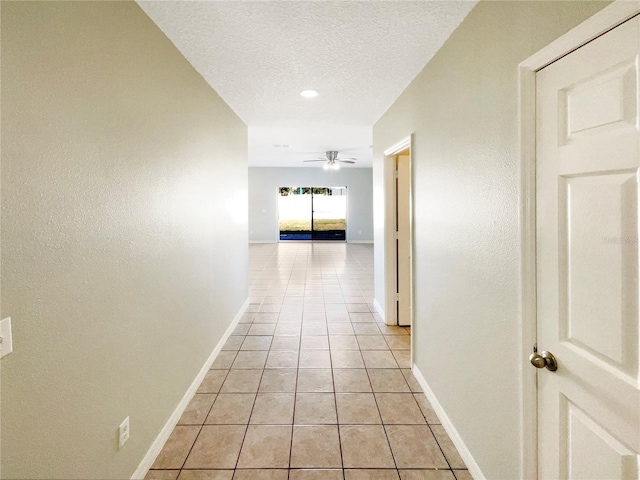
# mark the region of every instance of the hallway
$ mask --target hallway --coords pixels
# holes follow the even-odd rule
[[[368,244],[282,243],[278,244],[252,244],[249,250],[251,290],[249,307],[213,365],[146,478],[150,480],[305,479],[394,479],[465,480],[471,477],[410,371],[410,329],[383,325],[373,308],[373,246]]]

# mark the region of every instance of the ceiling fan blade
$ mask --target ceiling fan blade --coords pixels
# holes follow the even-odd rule
[[[356,161],[345,159],[335,159],[339,162],[344,163],[354,164],[355,162]]]
[[[328,160],[324,159],[315,159],[311,160],[303,160],[303,162],[325,162]]]

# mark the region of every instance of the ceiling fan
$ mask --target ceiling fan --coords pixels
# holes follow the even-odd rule
[[[340,168],[340,163],[354,164],[357,159],[355,158],[338,158],[338,151],[325,151],[326,158],[322,158],[310,160],[305,160],[302,162],[326,162],[323,166],[324,169],[329,169],[336,170]]]

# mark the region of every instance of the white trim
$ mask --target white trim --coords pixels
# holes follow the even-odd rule
[[[250,246],[252,244],[275,244],[279,242],[275,240],[250,240],[249,242]]]
[[[242,316],[245,312],[249,304],[249,298],[247,298],[218,343],[185,393],[145,455],[132,476],[132,480],[143,479],[146,475],[174,429],[189,403],[195,394],[199,386],[226,342],[238,324]]]
[[[417,366],[413,363],[412,370],[414,376],[420,385],[433,409],[449,437],[458,451],[467,468],[474,480],[485,480],[486,478],[453,424]]]
[[[619,25],[634,16],[640,13],[640,3],[636,0],[618,0],[603,9],[522,62],[519,66],[530,70],[537,71]]]
[[[373,240],[347,240],[347,243],[362,244],[372,244],[374,243]]]
[[[381,317],[383,322],[385,322],[385,314],[384,310],[376,298],[373,299],[373,304],[376,311],[380,316]]]
[[[520,189],[519,203],[520,223],[520,322],[519,326],[520,342],[521,399],[520,403],[521,417],[521,478],[537,478],[538,453],[537,448],[537,391],[535,370],[529,365],[527,358],[537,337],[536,318],[536,205],[535,192],[536,126],[535,90],[536,72],[555,61],[640,13],[640,3],[636,0],[617,0],[518,65],[519,92]]]
[[[520,307],[521,317],[519,326],[520,344],[520,360],[521,382],[520,386],[521,394],[520,402],[521,442],[520,448],[521,478],[537,479],[537,392],[536,375],[526,359],[529,351],[537,339],[536,316],[536,249],[535,240],[536,236],[535,169],[535,72],[519,66],[519,102],[520,148],[521,152],[520,167],[520,195],[519,202],[520,232]]]
[[[410,135],[384,151],[384,156],[391,156],[401,152],[406,149],[411,147],[412,135]]]
[[[384,211],[385,215],[384,226],[384,240],[385,288],[384,293],[385,313],[384,317],[386,325],[397,325],[397,264],[395,233],[395,158],[395,153],[385,154],[383,167],[384,183],[384,194],[385,198]],[[395,152],[403,150],[404,140],[385,152]]]

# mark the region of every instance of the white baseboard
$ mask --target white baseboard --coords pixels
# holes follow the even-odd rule
[[[386,323],[385,317],[385,313],[383,309],[375,297],[373,300],[373,304],[376,311],[380,316],[381,317],[383,322]]]
[[[480,468],[449,418],[444,409],[427,383],[424,377],[417,366],[413,363],[412,370],[415,377],[422,388],[427,398],[445,430],[454,444],[472,476],[476,480],[487,480]]]
[[[274,244],[279,242],[276,240],[249,240],[249,244]]]
[[[373,240],[347,240],[347,243],[360,244],[372,244],[374,243]]]
[[[249,304],[249,299],[247,299],[235,316],[231,323],[195,378],[156,438],[151,445],[149,449],[132,476],[132,480],[143,479],[144,478],[172,432],[211,366],[224,345],[238,324],[240,319],[246,310]]]

